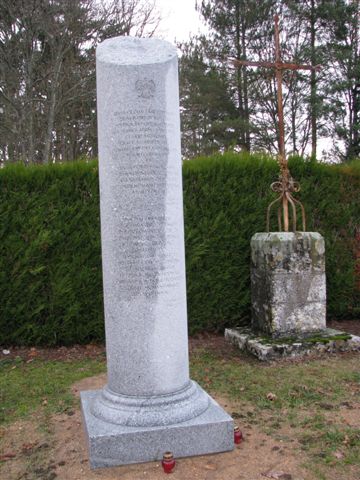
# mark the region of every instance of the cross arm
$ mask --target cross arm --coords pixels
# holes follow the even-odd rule
[[[284,70],[288,69],[293,70],[314,70],[318,71],[321,67],[320,65],[313,66],[309,65],[297,64],[281,62],[260,62],[244,60],[238,60],[233,58],[229,60],[236,66],[257,66],[267,68],[274,68]]]
[[[314,65],[316,66],[300,64],[285,63],[281,62],[280,64],[277,64],[277,67],[282,69],[299,70],[313,70],[318,71],[321,69],[321,65]]]
[[[233,58],[229,60],[236,66],[243,66],[241,65],[250,66],[256,66],[270,68],[276,68],[276,63],[268,62],[260,62],[244,60],[238,60]]]

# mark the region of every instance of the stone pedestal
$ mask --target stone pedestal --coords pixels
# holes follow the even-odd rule
[[[225,338],[242,350],[252,354],[262,361],[275,360],[281,358],[332,353],[339,351],[360,351],[360,337],[335,330],[326,328],[326,293],[324,240],[319,233],[301,232],[294,233],[277,232],[273,233],[256,233],[251,240],[251,282],[252,304],[252,328],[240,327],[225,330]]]
[[[325,252],[324,239],[320,234],[311,232],[303,232],[291,233],[281,232],[277,233],[258,233],[253,236],[251,242],[251,281],[252,303],[252,331],[265,334],[274,338],[307,335],[324,330],[326,326],[326,290],[325,267]]]
[[[184,245],[177,54],[175,48],[166,42],[155,39],[118,37],[104,41],[97,49],[97,83],[101,228],[108,383],[101,391],[80,393],[91,466],[98,467],[162,459],[164,451],[172,451],[175,457],[224,451],[233,449],[233,421],[196,383],[189,379]]]

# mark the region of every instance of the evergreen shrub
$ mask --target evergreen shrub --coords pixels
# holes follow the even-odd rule
[[[72,164],[25,167],[19,165],[6,167],[0,171],[0,344],[41,345],[64,345],[89,342],[93,340],[103,340],[102,284],[99,225],[99,201],[97,164],[80,162]]]
[[[97,162],[78,162],[73,164],[25,167],[18,165],[5,167],[0,173],[0,345],[66,345],[104,340],[98,182]],[[184,178],[185,228],[189,328],[191,334],[201,331],[222,331],[224,327],[247,323],[250,319],[249,261],[250,254],[249,241],[255,232],[264,231],[266,207],[275,194],[269,190],[270,183],[276,180],[279,171],[276,162],[265,156],[226,154],[186,161],[183,168]],[[309,231],[318,231],[326,238],[326,250],[329,318],[338,319],[359,315],[360,294],[355,273],[357,257],[356,232],[360,227],[360,163],[344,166],[329,166],[294,158],[289,165],[295,179],[301,182],[302,190],[298,195],[305,205]]]
[[[226,327],[250,323],[251,314],[250,303],[250,239],[254,233],[266,231],[266,210],[268,205],[277,195],[269,189],[271,183],[277,180],[279,169],[275,160],[263,155],[251,154],[227,154],[193,160],[184,164],[184,190],[189,328],[191,333],[206,330],[222,331]],[[332,165],[313,162],[293,157],[289,163],[291,174],[301,185],[301,191],[295,196],[302,201],[306,211],[307,231],[317,231],[323,235],[326,243],[327,301],[328,319],[354,318],[360,314],[360,299],[359,282],[355,275],[357,253],[360,253],[360,245],[356,245],[356,231],[360,229],[360,161],[347,165]],[[271,230],[277,231],[277,217],[273,210]],[[297,227],[302,228],[300,218]]]

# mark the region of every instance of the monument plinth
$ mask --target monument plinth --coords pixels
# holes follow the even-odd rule
[[[225,330],[225,337],[241,349],[249,352],[261,360],[274,360],[279,358],[328,353],[339,351],[358,351],[360,347],[360,337],[335,330],[326,327],[326,286],[325,263],[325,243],[322,236],[315,232],[270,232],[266,233],[256,233],[251,240],[251,279],[252,319],[251,328],[242,327]]]
[[[233,448],[233,421],[189,376],[184,241],[177,56],[175,47],[161,40],[118,37],[104,41],[97,49],[97,87],[101,230],[108,383],[102,390],[82,392],[81,398],[91,466],[99,467],[158,460],[169,450],[176,457],[225,451]]]
[[[258,233],[253,236],[251,242],[251,281],[252,303],[252,331],[265,334],[274,338],[298,336],[320,332],[326,328],[326,289],[325,266],[325,245],[323,237],[319,233],[311,232],[273,232],[269,233]]]

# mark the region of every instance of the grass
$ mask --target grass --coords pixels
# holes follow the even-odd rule
[[[192,376],[209,391],[222,394],[234,399],[240,399],[244,402],[248,402],[259,409],[273,410],[290,409],[297,409],[313,407],[316,402],[327,402],[331,404],[338,404],[342,401],[347,399],[349,394],[349,384],[360,384],[360,374],[358,370],[358,359],[342,361],[341,357],[313,362],[307,362],[296,364],[286,363],[267,366],[257,363],[230,361],[225,362],[214,353],[207,351],[195,353],[192,359]],[[270,391],[277,396],[273,401],[268,401],[267,396]]]
[[[43,361],[35,360],[30,363],[24,363],[20,358],[15,360],[3,360],[0,364],[0,423],[6,424],[25,417],[40,409],[46,414],[65,412],[73,408],[75,399],[70,390],[70,386],[83,378],[95,375],[105,371],[105,361],[95,360],[67,361]]]
[[[279,440],[289,441],[289,430],[292,439],[296,440],[307,457],[306,468],[310,471],[314,479],[327,479],[328,468],[337,468],[341,471],[347,465],[360,466],[360,429],[342,422],[341,413],[344,406],[352,407],[353,401],[360,409],[360,383],[359,360],[357,356],[341,356],[298,363],[281,363],[266,365],[251,361],[225,360],[212,351],[199,350],[192,356],[191,369],[192,378],[198,381],[206,390],[215,395],[221,395],[235,402],[237,406],[236,412],[232,412],[232,416],[250,424],[255,425],[267,434]],[[281,431],[286,431],[285,437]]]
[[[191,376],[213,395],[228,399],[235,411],[230,412],[240,425],[250,425],[278,440],[285,441],[289,439],[306,455],[306,467],[314,479],[323,479],[331,469],[356,468],[360,463],[360,427],[344,422],[342,416],[344,412],[360,406],[360,377],[358,357],[349,355],[296,363],[283,362],[267,365],[256,362],[252,359],[227,353],[226,358],[212,348],[199,348],[191,354]],[[0,362],[0,421],[5,425],[34,415],[38,418],[50,417],[53,413],[68,412],[75,408],[76,400],[70,389],[71,385],[78,380],[104,372],[106,367],[105,360],[47,361],[34,360],[31,364],[15,359]]]

